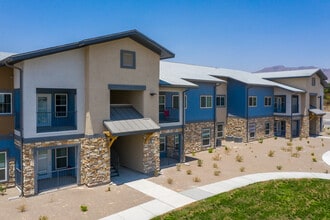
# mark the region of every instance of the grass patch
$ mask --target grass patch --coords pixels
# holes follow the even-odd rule
[[[258,183],[217,195],[193,204],[179,210],[154,218],[155,219],[330,219],[330,198],[329,194],[330,188],[330,181],[317,179],[302,179],[298,180],[280,180]]]

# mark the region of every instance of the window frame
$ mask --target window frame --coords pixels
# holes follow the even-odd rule
[[[66,147],[62,148],[56,148],[55,151],[55,169],[58,170],[64,169],[68,168],[68,157],[69,159],[68,152],[68,148]],[[59,168],[58,165],[58,159],[63,159],[61,158],[66,158],[66,166],[62,167]],[[57,156],[58,152],[57,154],[57,150],[61,150],[59,149],[65,149],[66,155],[62,156]]]
[[[274,98],[274,113],[286,113],[286,95],[276,95]],[[279,103],[277,102],[280,101]]]
[[[291,112],[294,114],[299,113],[299,96],[297,95],[292,95],[291,98]],[[296,99],[297,101],[296,109],[295,110],[297,111],[294,112],[293,110],[295,109],[293,108],[294,106],[293,99]]]
[[[136,52],[134,51],[124,50],[120,50],[120,66],[121,68],[132,69],[136,69]],[[124,63],[124,56],[127,55],[132,55],[132,62],[131,60],[132,64],[131,65],[127,64]]]
[[[267,107],[271,107],[272,105],[272,97],[270,96],[265,96],[264,99],[264,106]]]
[[[159,139],[159,152],[161,153],[166,152],[166,136],[160,136]],[[163,145],[163,150],[161,150],[161,146]]]
[[[0,168],[0,170],[4,170],[5,174],[5,178],[1,180],[0,178],[0,182],[6,182],[8,179],[8,164],[7,157],[7,153],[6,151],[2,151],[1,153],[0,151],[0,154],[4,154],[4,159],[5,157],[4,163],[4,167],[2,168]]]
[[[172,95],[172,108],[175,109],[179,109],[179,105],[180,107],[179,102],[180,104],[179,99],[179,95]],[[175,99],[177,99],[177,106],[175,106]]]
[[[202,145],[203,147],[207,147],[211,145],[211,129],[209,128],[202,128],[201,133]],[[209,142],[206,144],[204,144],[204,140],[205,141]]]
[[[248,123],[248,129],[249,135],[249,139],[255,139],[256,137],[256,123],[252,122],[253,123]],[[254,135],[251,135],[252,134]]]
[[[187,95],[184,95],[184,109],[187,109],[188,105],[187,100]]]
[[[312,77],[311,81],[312,79],[311,84],[312,86],[316,86],[316,79],[317,78],[313,77]]]
[[[217,124],[217,128],[216,135],[217,133],[217,138],[223,138],[224,136],[224,123],[222,122]],[[219,126],[221,126],[221,130],[219,130]],[[222,133],[221,134],[221,135],[218,134]]]
[[[179,150],[180,146],[180,135],[179,134],[175,134],[174,137],[174,148],[177,150]]]
[[[221,108],[222,106],[222,108],[226,107],[226,95],[217,95],[216,98],[216,106]]]
[[[248,99],[248,107],[257,107],[257,96],[249,96]]]
[[[166,109],[166,95],[159,95],[159,113],[160,112],[164,112]],[[160,102],[161,101],[160,97],[164,98],[163,99],[163,103]],[[161,110],[160,106],[164,106],[163,109],[163,111],[161,111]]]
[[[200,108],[203,109],[208,109],[213,107],[212,100],[212,95],[200,95]],[[205,106],[202,106],[202,99],[205,99]],[[208,105],[209,104],[211,105]]]
[[[12,93],[8,92],[0,92],[0,96],[3,95],[3,103],[0,103],[0,105],[3,105],[3,109],[5,109],[5,106],[9,104],[10,112],[0,112],[0,115],[8,115],[12,114],[13,110],[12,108],[13,106],[13,98]],[[10,101],[9,103],[5,103],[5,96],[8,95],[10,96]]]
[[[55,93],[54,96],[54,108],[55,108],[54,110],[55,118],[64,118],[68,117],[68,94],[66,93]],[[57,104],[57,96],[65,96],[65,102],[66,102],[64,106],[64,104]],[[65,115],[58,115],[63,113],[58,111],[57,112],[57,107],[63,107],[65,106]]]
[[[265,132],[265,135],[270,135],[270,129],[271,131],[270,123],[271,122],[267,121],[265,123],[265,130],[264,128]],[[268,129],[267,127],[268,124]]]

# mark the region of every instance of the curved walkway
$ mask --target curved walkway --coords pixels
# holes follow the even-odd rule
[[[127,183],[125,184],[155,199],[115,214],[101,219],[103,220],[126,220],[133,219],[146,220],[173,210],[199,200],[213,196],[217,194],[225,192],[248,185],[254,183],[277,179],[288,179],[309,178],[330,179],[330,174],[318,173],[296,172],[275,172],[271,173],[263,173],[251,174],[233,178],[226,180],[198,187],[181,192],[176,192],[167,188],[154,183],[145,179],[142,179]]]
[[[322,159],[326,164],[330,165],[330,151],[328,151],[322,155]]]

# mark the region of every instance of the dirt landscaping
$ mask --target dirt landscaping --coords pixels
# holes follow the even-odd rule
[[[280,172],[291,171],[314,172],[326,173],[330,171],[330,166],[325,163],[322,159],[322,154],[330,150],[330,139],[324,137],[323,139],[319,138],[297,139],[290,140],[282,138],[271,138],[250,143],[245,143],[223,142],[223,146],[219,148],[187,155],[187,159],[185,164],[170,167],[161,170],[161,176],[148,178],[148,180],[176,191],[183,191],[194,187],[235,177],[253,173],[268,172]],[[108,192],[108,185],[103,186],[89,188],[82,186],[74,187],[27,198],[21,198],[10,200],[8,198],[16,196],[20,193],[15,189],[8,189],[5,196],[0,196],[0,219],[37,219],[41,216],[45,216],[49,219],[98,219],[137,205],[149,201],[153,199],[125,185],[111,186]],[[80,206],[85,204],[89,211],[82,212]]]

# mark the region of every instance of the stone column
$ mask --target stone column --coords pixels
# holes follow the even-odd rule
[[[157,132],[152,135],[152,137],[148,140],[146,140],[147,136],[148,135],[144,135],[143,154],[143,165],[144,173],[149,174],[154,174],[155,172],[160,170],[160,162],[159,153],[160,155],[159,148],[159,133]]]
[[[34,179],[35,175],[34,168],[34,159],[33,150],[32,150],[34,145],[32,144],[25,144],[23,147],[23,159],[22,169],[23,175],[23,189],[24,196],[30,196],[35,194],[35,183]]]

